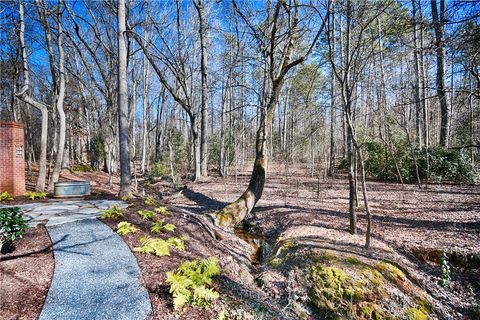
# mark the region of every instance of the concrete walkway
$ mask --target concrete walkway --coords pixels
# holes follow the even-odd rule
[[[23,205],[19,205],[30,225],[34,226],[45,222],[53,244],[53,249],[55,261],[55,268],[53,277],[40,318],[41,320],[80,319],[90,320],[95,319],[146,319],[152,311],[148,292],[140,283],[140,271],[135,258],[126,244],[111,228],[95,218],[102,214],[98,209],[106,209],[117,203],[120,207],[128,206],[124,202],[105,200],[86,201],[82,200],[57,200],[46,202]]]
[[[45,223],[47,227],[50,226],[86,219],[96,218],[102,214],[101,209],[107,209],[117,204],[120,208],[125,208],[128,206],[125,202],[113,200],[59,200],[53,199],[46,202],[42,202],[19,205],[0,206],[1,207],[12,207],[10,206],[20,207],[24,216],[31,227],[34,227],[40,223]]]

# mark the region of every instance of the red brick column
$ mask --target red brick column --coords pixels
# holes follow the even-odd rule
[[[23,124],[14,122],[0,122],[0,193],[7,191],[9,193],[15,196],[24,195],[25,191],[25,172],[24,149],[24,128]]]

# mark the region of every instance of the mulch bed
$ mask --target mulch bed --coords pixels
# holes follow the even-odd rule
[[[252,310],[259,307],[269,310],[279,309],[264,301],[266,297],[254,284],[251,272],[251,258],[249,253],[250,247],[234,235],[219,242],[212,239],[210,235],[187,215],[177,208],[168,206],[171,215],[165,216],[157,214],[156,218],[162,220],[166,223],[173,223],[176,227],[175,232],[152,234],[149,230],[152,221],[143,219],[137,214],[138,210],[153,210],[154,206],[148,206],[140,199],[129,201],[133,204],[126,210],[124,217],[115,220],[109,219],[101,220],[115,230],[119,221],[127,221],[133,224],[142,231],[122,237],[132,250],[140,245],[139,238],[143,235],[148,235],[152,237],[166,239],[170,237],[180,237],[186,235],[190,238],[185,243],[186,250],[182,252],[172,248],[170,250],[170,256],[156,257],[158,256],[134,253],[142,273],[142,282],[149,292],[153,311],[152,319],[215,319],[219,311],[230,303],[238,304],[242,303],[242,309]],[[184,261],[196,259],[203,259],[209,257],[218,257],[222,270],[222,275],[214,281],[213,286],[220,294],[221,304],[216,303],[217,310],[186,307],[180,311],[173,311],[172,297],[169,293],[169,286],[166,282],[166,271],[174,271]],[[158,205],[162,205],[158,199]]]
[[[21,239],[16,240],[14,243],[16,250],[12,253],[0,255],[0,318],[3,320],[16,319],[38,319],[44,303],[51,281],[54,269],[54,259],[52,249],[52,244],[47,231],[43,225],[40,225],[35,228],[28,229],[27,234]]]

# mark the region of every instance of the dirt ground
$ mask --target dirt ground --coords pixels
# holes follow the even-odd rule
[[[430,317],[434,319],[480,319],[480,189],[476,186],[466,186],[446,184],[433,184],[427,189],[420,189],[414,185],[368,181],[370,206],[373,216],[373,238],[371,250],[364,250],[365,216],[361,197],[359,198],[358,217],[359,234],[353,236],[348,233],[348,184],[345,176],[341,175],[323,180],[312,176],[308,168],[299,166],[286,172],[284,165],[270,165],[263,196],[246,222],[254,232],[266,239],[270,249],[270,259],[288,240],[300,244],[298,252],[310,254],[316,250],[326,250],[340,254],[354,256],[370,264],[385,259],[399,265],[408,278],[409,286],[425,293],[433,312]],[[123,238],[133,250],[142,234],[149,234],[149,222],[139,218],[137,211],[147,207],[140,197],[150,193],[157,196],[157,205],[166,205],[172,214],[163,221],[175,224],[177,228],[174,234],[161,237],[189,235],[184,253],[173,249],[169,257],[158,257],[134,253],[142,272],[142,280],[150,293],[155,319],[213,319],[221,310],[227,310],[227,318],[254,319],[297,319],[290,303],[287,279],[265,260],[252,266],[252,247],[233,234],[226,235],[222,241],[216,241],[190,216],[214,211],[237,199],[247,186],[250,175],[250,165],[246,165],[244,170],[225,179],[214,175],[198,183],[185,182],[173,190],[169,179],[157,179],[144,190],[142,178],[136,191],[137,199],[132,200],[124,218],[105,222],[114,229],[119,221],[128,220],[143,231]],[[212,256],[219,257],[223,273],[213,284],[222,295],[213,309],[207,310],[188,308],[180,312],[174,312],[171,299],[165,279],[165,273],[178,267],[182,261]],[[100,171],[62,174],[63,179],[91,180],[95,198],[113,197],[117,189],[115,176],[113,190],[108,185],[108,175]],[[440,272],[439,263],[442,252],[447,252],[452,266],[452,283],[447,289],[439,286]]]
[[[359,235],[353,236],[346,231],[349,225],[348,204],[348,185],[346,177],[341,175],[323,180],[311,176],[308,168],[296,168],[286,173],[284,166],[271,166],[263,195],[249,219],[272,244],[282,239],[293,239],[307,243],[310,247],[325,248],[373,257],[389,256],[407,268],[418,285],[423,288],[437,300],[438,309],[445,309],[444,316],[472,318],[480,317],[480,201],[480,188],[476,186],[434,184],[425,189],[420,189],[414,185],[368,181],[370,206],[373,216],[373,247],[368,252],[363,248],[364,238],[363,234],[366,225],[363,202],[360,196],[358,215]],[[247,187],[250,172],[246,171],[228,179],[214,178],[192,185],[187,189],[165,198],[172,205],[199,213],[211,212],[236,199]],[[440,277],[439,261],[442,252],[447,252],[452,266],[452,284],[448,290],[438,285]]]
[[[8,254],[0,255],[0,317],[2,320],[25,319],[38,319],[44,303],[52,278],[54,267],[54,260],[52,250],[52,245],[47,231],[43,225],[40,225],[35,228],[28,229],[27,234],[21,239],[14,242],[16,249],[14,252]]]

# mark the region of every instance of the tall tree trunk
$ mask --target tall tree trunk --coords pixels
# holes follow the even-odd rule
[[[148,61],[144,54],[143,61],[143,92],[142,96],[143,114],[142,142],[142,149],[141,168],[142,174],[145,175],[147,170],[146,164],[147,160],[147,143],[148,129],[149,105],[148,99],[149,83],[149,68]],[[148,41],[148,32],[146,36],[146,41]]]
[[[436,0],[431,0],[431,6],[436,45],[437,70],[436,77],[437,95],[439,100],[441,117],[440,126],[440,140],[439,142],[442,147],[447,147],[449,135],[448,127],[449,117],[449,109],[446,96],[445,81],[445,41],[444,37],[445,13],[445,0],[440,0],[440,13],[438,10]]]
[[[126,33],[126,15],[125,0],[118,0],[117,6],[118,12],[118,107],[119,142],[120,166],[120,175],[121,179],[120,184],[120,191],[119,195],[129,197],[131,196],[131,177],[130,160],[129,137],[128,108],[127,68],[127,62]]]
[[[335,171],[335,132],[336,112],[335,108],[336,94],[336,81],[334,71],[332,66],[330,77],[331,87],[331,94],[330,117],[330,154],[328,174],[329,176],[333,176]],[[331,15],[329,15],[329,21],[331,18],[331,37],[330,35],[331,43],[330,50],[332,50],[332,56],[335,56],[335,10],[332,10]]]
[[[414,87],[415,107],[415,126],[416,142],[420,147],[422,144],[422,105],[420,95],[420,84],[421,80],[420,71],[419,46],[418,41],[418,33],[417,10],[417,0],[412,0],[413,20],[413,37],[414,47],[413,51],[414,57],[415,89]]]
[[[194,1],[194,4],[197,10],[199,18],[199,31],[201,50],[201,119],[200,142],[200,173],[203,178],[208,175],[207,167],[208,163],[208,123],[208,89],[207,77],[208,73],[207,68],[207,60],[206,37],[205,18],[204,14],[205,5],[203,0],[198,0],[198,2]]]
[[[30,91],[29,84],[29,72],[25,41],[24,38],[25,30],[24,9],[23,0],[19,0],[18,5],[19,3],[20,30],[19,35],[20,45],[20,49],[23,67],[23,86],[19,93],[17,93],[17,97],[24,102],[38,109],[41,113],[41,130],[39,166],[39,173],[35,190],[43,192],[45,190],[45,186],[47,169],[46,161],[47,157],[47,147],[48,125],[48,109],[47,105],[35,100],[29,95]]]
[[[63,107],[65,94],[65,71],[64,62],[65,62],[63,46],[63,31],[61,17],[63,9],[61,8],[62,4],[62,1],[59,2],[57,15],[58,23],[57,27],[58,31],[58,38],[57,42],[58,46],[59,63],[58,67],[59,71],[59,79],[58,94],[56,98],[56,107],[59,118],[59,136],[55,164],[49,184],[48,191],[53,193],[54,189],[54,183],[58,181],[61,172],[64,154],[66,135],[66,119]],[[48,53],[53,56],[53,51]],[[48,28],[46,24],[44,28]]]

